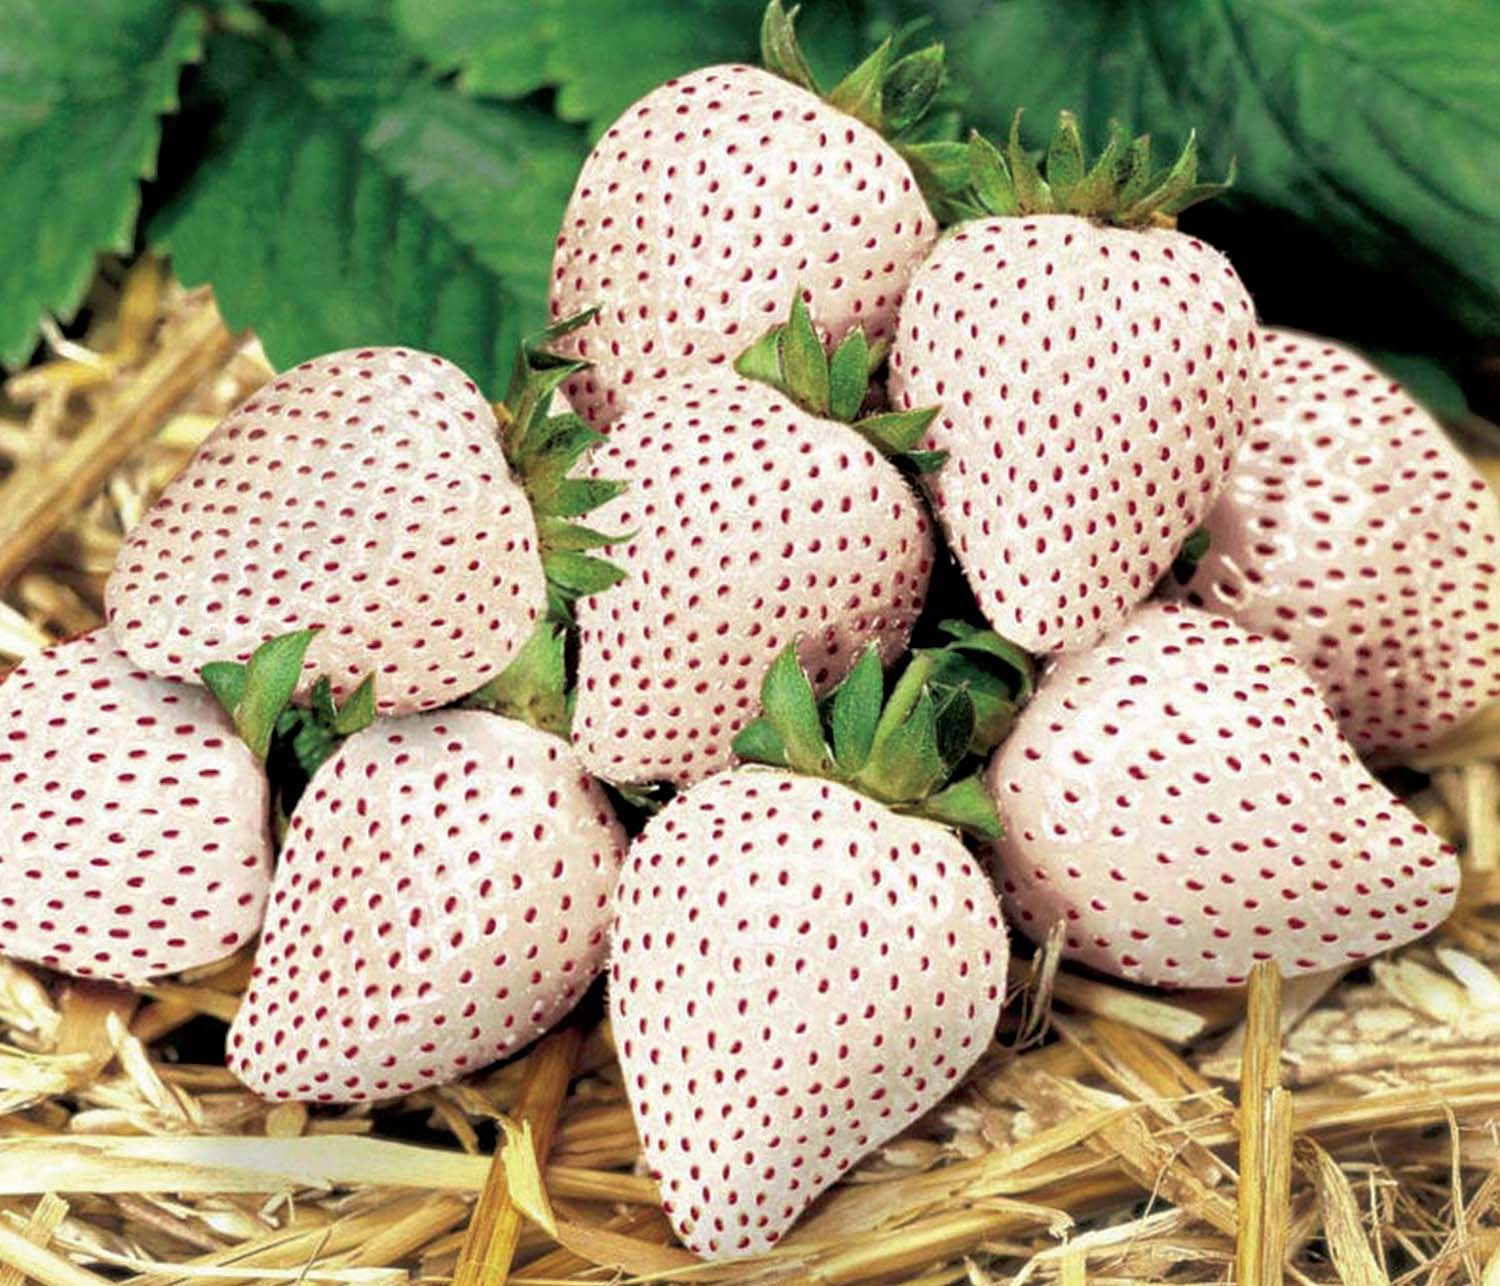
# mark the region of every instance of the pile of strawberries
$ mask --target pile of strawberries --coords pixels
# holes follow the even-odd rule
[[[919,121],[942,81],[939,51],[882,49],[822,97],[775,0],[764,30],[768,70],[714,66],[665,84],[628,110],[586,161],[556,245],[552,328],[525,350],[499,409],[443,359],[395,347],[334,353],[288,371],[228,416],[126,541],[108,585],[109,625],[29,659],[0,687],[0,951],[68,973],[135,984],[213,961],[259,937],[253,980],[229,1035],[229,1066],[261,1095],[333,1103],[389,1097],[460,1076],[519,1049],[567,1014],[603,969],[624,1080],[665,1206],[685,1244],[715,1259],[765,1250],[839,1174],[947,1095],[990,1043],[1006,993],[1006,921],[1090,968],[1153,986],[1233,987],[1262,959],[1291,974],[1360,961],[1436,927],[1456,896],[1455,859],[1369,772],[1359,756],[1421,749],[1500,694],[1500,505],[1424,411],[1355,355],[1324,340],[1259,327],[1247,292],[1225,257],[1175,227],[1175,214],[1217,188],[1196,180],[1193,148],[1158,172],[1146,141],[1118,135],[1092,165],[1065,115],[1040,167],[1019,142],[925,140]]]

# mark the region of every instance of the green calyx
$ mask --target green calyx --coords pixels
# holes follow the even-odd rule
[[[902,50],[918,23],[889,38],[826,94],[820,89],[804,55],[794,27],[798,8],[785,9],[781,0],[770,0],[764,13],[761,30],[762,64],[770,71],[824,98],[830,105],[854,117],[896,142],[916,128],[932,108],[945,81],[944,48],[938,42],[908,53]]]
[[[335,703],[330,680],[322,675],[312,687],[307,709],[290,706],[301,676],[306,653],[319,629],[311,628],[273,638],[257,648],[248,662],[209,662],[200,669],[200,679],[233,720],[237,733],[260,761],[266,762],[277,745],[287,745],[309,778],[345,738],[369,726],[376,717],[375,675],[370,673],[340,706]]]
[[[951,641],[941,647],[915,650],[888,696],[877,647],[868,644],[842,683],[819,703],[792,644],[775,660],[762,685],[763,715],[740,733],[732,747],[739,758],[841,782],[899,811],[927,818],[983,838],[998,838],[1002,826],[980,775],[983,757],[1006,735],[1018,707],[1032,694],[1032,658],[992,632],[956,622],[942,624]]]
[[[603,438],[574,413],[550,414],[553,395],[570,378],[589,364],[550,353],[545,345],[592,320],[594,309],[556,324],[528,339],[520,349],[504,403],[495,408],[502,427],[500,445],[527,493],[537,524],[542,561],[549,588],[549,616],[569,621],[574,600],[610,588],[624,578],[622,569],[586,551],[616,543],[621,537],[601,533],[576,521],[623,492],[625,482],[569,477],[576,463]]]
[[[1021,143],[1019,110],[1013,119],[1008,141],[1001,148],[976,131],[967,144],[939,143],[927,145],[924,158],[945,194],[938,214],[946,222],[991,216],[1070,214],[1121,227],[1172,226],[1181,210],[1225,192],[1234,182],[1234,163],[1222,183],[1198,180],[1196,135],[1192,133],[1174,161],[1163,168],[1153,168],[1149,134],[1132,139],[1120,124],[1112,123],[1108,144],[1091,166],[1087,162],[1077,119],[1071,112],[1062,112],[1041,164]]]
[[[774,387],[809,413],[850,425],[882,453],[916,473],[929,473],[940,467],[946,458],[945,452],[915,450],[940,408],[860,415],[873,374],[886,357],[885,343],[870,344],[861,327],[851,331],[830,356],[811,321],[800,287],[795,291],[788,320],[771,328],[740,355],[734,367],[741,376]]]

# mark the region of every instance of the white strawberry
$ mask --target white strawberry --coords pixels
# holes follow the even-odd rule
[[[594,438],[574,415],[550,416],[543,410],[556,386],[579,368],[533,352],[521,365],[511,401],[520,406],[503,433],[474,384],[443,359],[398,347],[339,352],[304,363],[256,393],[224,420],[125,541],[106,590],[110,622],[121,647],[143,668],[170,678],[193,679],[207,662],[244,661],[269,638],[310,628],[321,631],[308,654],[304,698],[316,673],[330,678],[334,697],[343,699],[368,673],[377,675],[380,713],[395,714],[450,704],[495,676],[516,656],[547,611],[549,590],[572,596],[613,582],[600,563],[580,551],[579,528],[570,522],[598,499],[561,479]]]
[[[989,1044],[1004,994],[1008,946],[994,890],[957,835],[928,816],[994,834],[994,811],[976,778],[942,788],[971,748],[991,745],[1009,717],[1008,694],[983,673],[974,687],[954,678],[952,664],[1004,663],[994,637],[969,635],[945,653],[918,653],[882,712],[879,658],[871,646],[828,705],[829,743],[812,690],[789,647],[765,680],[766,717],[741,735],[740,753],[788,765],[723,772],[688,789],[651,820],[632,846],[617,887],[609,1001],[624,1079],[649,1166],[660,1182],[664,1208],[684,1245],[712,1260],[739,1257],[774,1246],[809,1203],[864,1155],[898,1133],[952,1090]]]
[[[1500,695],[1500,501],[1427,412],[1365,360],[1337,343],[1291,332],[1266,329],[1259,345],[1269,374],[1263,414],[1238,457],[1227,488],[1207,518],[1210,546],[1179,598],[1225,615],[1284,644],[1319,682],[1349,739],[1364,753],[1420,749]]]
[[[776,328],[739,363],[751,378],[709,372],[663,385],[613,428],[588,472],[626,479],[629,489],[597,514],[609,529],[631,533],[609,552],[626,576],[620,585],[579,605],[579,657],[574,742],[587,768],[621,783],[698,781],[732,763],[731,742],[759,710],[758,688],[773,660],[795,636],[820,692],[838,682],[867,642],[875,641],[886,662],[901,654],[922,607],[934,553],[930,523],[920,502],[883,451],[899,455],[924,431],[932,412],[858,418],[872,352],[857,328],[829,360],[798,297],[787,326]]]
[[[1057,922],[1065,924],[1065,956],[1115,975],[1154,985],[1216,987],[1241,984],[1257,961],[1275,961],[1286,975],[1335,968],[1401,945],[1439,925],[1453,906],[1459,876],[1453,853],[1362,767],[1311,680],[1279,644],[1249,633],[1229,620],[1173,604],[1144,606],[1094,650],[1060,659],[1046,676],[986,774],[1006,829],[993,848],[1007,907],[1024,933],[1040,942]]]
[[[570,1010],[603,966],[609,898],[626,842],[603,791],[587,777],[563,740],[517,721],[478,710],[452,710],[381,723],[350,738],[321,766],[296,808],[271,890],[266,925],[247,996],[229,1033],[229,1066],[252,1089],[268,1098],[347,1102],[391,1097],[474,1071],[533,1040]]]
[[[201,688],[144,674],[101,629],[46,649],[15,668],[0,686],[0,952],[77,975],[135,984],[219,959],[251,940],[260,927],[272,860],[267,781],[261,764],[208,693]]]
[[[896,406],[942,405],[925,445],[948,452],[948,463],[927,482],[938,516],[988,621],[998,632],[1038,654],[1086,648],[1114,628],[1151,589],[1210,510],[1256,411],[1259,381],[1253,305],[1229,263],[1209,246],[1168,226],[1153,226],[1214,188],[1195,184],[1193,143],[1169,173],[1152,177],[1146,140],[1127,145],[1118,133],[1095,167],[1086,174],[1076,126],[1066,113],[1050,148],[1046,181],[1012,134],[1007,159],[976,135],[971,147],[975,217],[949,232],[914,275],[901,309],[888,386]]]
[[[710,66],[666,83],[629,108],[601,138],[583,168],[562,222],[553,265],[552,308],[555,318],[599,306],[598,320],[566,338],[558,348],[592,364],[569,384],[570,399],[590,424],[603,429],[638,400],[648,406],[664,382],[708,378],[703,368],[727,365],[782,312],[788,293],[799,281],[816,325],[835,343],[860,324],[874,341],[888,340],[910,271],[938,234],[937,224],[901,151],[881,133],[897,136],[920,116],[941,81],[941,49],[934,47],[897,59],[888,44],[822,99],[778,0],[772,0],[763,33],[765,71],[742,65]]]

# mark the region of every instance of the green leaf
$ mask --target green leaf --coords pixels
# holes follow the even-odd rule
[[[443,0],[393,0],[394,18],[410,41],[441,71],[458,71],[460,88],[473,95],[520,99],[550,84],[545,55],[563,36],[566,28],[564,6],[557,0],[468,0],[456,3]]]
[[[884,681],[878,647],[874,643],[867,645],[832,698],[831,725],[834,756],[841,773],[855,775],[865,764],[872,748],[884,693]]]
[[[1452,352],[1500,332],[1500,117],[1500,29],[1491,7],[1466,0],[1364,0],[1190,0],[1170,5],[1148,0],[931,0],[955,77],[968,85],[974,123],[996,132],[1023,104],[1042,123],[1067,107],[1079,109],[1083,135],[1096,143],[1106,138],[1111,117],[1179,146],[1195,126],[1205,130],[1202,169],[1217,177],[1237,156],[1240,174],[1233,194],[1190,217],[1237,264],[1267,319],[1403,351]]]
[[[826,350],[813,325],[799,287],[795,293],[788,321],[781,332],[779,344],[780,363],[787,389],[794,400],[805,409],[817,415],[826,415],[829,407],[830,376]]]
[[[236,724],[242,738],[258,759],[265,760],[278,719],[290,702],[300,679],[307,651],[318,630],[306,629],[274,638],[258,647],[247,664],[243,692],[234,712]]]
[[[829,414],[835,419],[845,423],[853,422],[859,411],[870,383],[869,348],[863,328],[856,326],[838,346],[828,364],[829,394]]]
[[[1003,834],[1003,827],[994,802],[980,776],[976,774],[962,779],[927,797],[916,811],[922,816],[957,828],[982,839],[999,839]]]
[[[155,175],[161,114],[175,110],[180,69],[201,56],[202,15],[167,0],[94,0],[85,6],[46,0],[9,0],[0,27],[0,228],[4,229],[5,266],[0,276],[0,365],[17,366],[31,353],[44,314],[71,318],[94,275],[96,253],[131,249],[140,200],[139,181]]]
[[[275,365],[285,367],[314,354],[355,344],[404,343],[443,353],[490,389],[504,376],[519,337],[543,320],[552,240],[582,153],[582,136],[531,108],[476,103],[423,79],[378,21],[310,19],[271,49],[238,36],[218,35],[190,101],[195,117],[215,121],[206,161],[192,170],[193,155],[174,161],[189,174],[150,229],[187,282],[210,281],[231,325],[255,325]],[[185,129],[168,133],[168,154],[198,146],[198,136]]]
[[[377,707],[376,692],[376,677],[373,672],[364,678],[338,711],[332,722],[332,731],[340,737],[350,736],[370,726],[375,720]]]
[[[788,645],[776,658],[763,680],[761,693],[764,715],[784,750],[786,763],[796,771],[814,774],[824,772],[828,765],[828,755],[818,705],[810,683],[799,661],[796,643]]]

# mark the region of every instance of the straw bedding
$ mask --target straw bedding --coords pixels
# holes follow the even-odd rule
[[[372,1108],[325,1110],[260,1102],[221,1068],[222,1036],[249,973],[245,955],[142,993],[69,982],[0,961],[0,1286],[215,1281],[332,1283],[664,1280],[860,1282],[1469,1282],[1500,1286],[1500,709],[1418,762],[1388,767],[1416,812],[1464,851],[1460,908],[1437,936],[1363,970],[1287,982],[1262,972],[1245,992],[1163,996],[1070,974],[1047,950],[1019,963],[1001,1035],[961,1092],[857,1170],[770,1257],[734,1265],[704,1266],[676,1246],[654,1203],[597,1000],[523,1057],[461,1083]],[[98,620],[103,582],[121,536],[220,416],[271,373],[253,341],[227,333],[206,292],[184,292],[151,260],[103,270],[79,339],[49,333],[49,358],[10,379],[0,413],[0,667]],[[1479,462],[1500,487],[1500,459]]]

